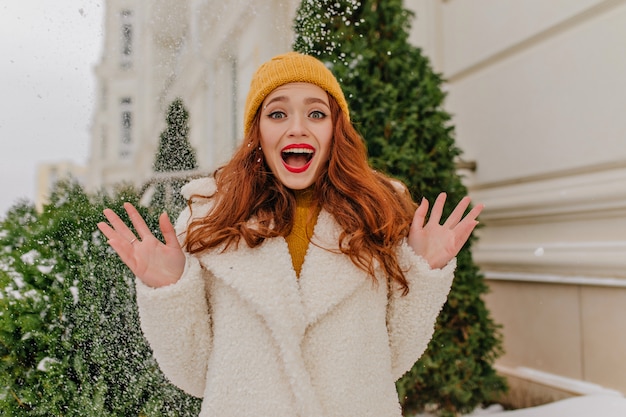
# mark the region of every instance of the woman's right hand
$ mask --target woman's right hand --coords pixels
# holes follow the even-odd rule
[[[134,206],[129,203],[124,203],[124,207],[133,225],[139,236],[135,236],[133,232],[120,218],[115,212],[109,209],[104,209],[104,214],[110,225],[105,222],[98,223],[97,227],[108,239],[109,245],[114,249],[121,259],[142,282],[151,287],[160,287],[176,283],[182,275],[186,261],[184,254],[177,238],[175,230],[166,213],[162,213],[159,219],[159,225],[165,241],[165,245],[153,235],[144,220]]]

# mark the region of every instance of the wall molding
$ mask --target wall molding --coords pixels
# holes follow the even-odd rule
[[[622,288],[626,288],[626,279],[589,276],[570,276],[554,274],[547,274],[524,272],[514,272],[492,271],[487,270],[482,273],[488,281],[494,281],[527,282],[536,283],[586,286],[603,287]]]
[[[471,185],[472,190],[486,190],[494,188],[500,188],[515,185],[520,185],[526,183],[534,183],[548,180],[561,179],[569,177],[581,176],[604,172],[626,170],[626,160],[615,160],[613,161],[607,161],[602,163],[573,167],[567,169],[543,172],[542,173],[513,178],[499,181],[495,181],[476,184]]]
[[[504,242],[484,243],[479,241],[473,252],[474,259],[485,271],[494,271],[503,270],[517,274],[521,280],[531,280],[541,282],[543,276],[535,272],[548,273],[555,273],[558,275],[548,275],[544,277],[570,277],[574,276],[607,277],[626,280],[626,241],[594,241],[510,243]],[[565,284],[568,279],[563,278],[561,281]],[[522,279],[525,273],[531,274]],[[572,283],[580,281],[577,277]]]
[[[580,380],[565,377],[525,367],[509,367],[497,364],[494,367],[500,374],[520,379],[537,384],[557,389],[570,394],[579,395],[592,395],[597,394],[617,396],[622,397],[622,393],[616,390],[606,388],[600,385]]]
[[[626,161],[616,161],[609,163],[503,182],[470,186],[470,193],[475,201],[479,201],[486,206],[480,218],[487,225],[496,222],[508,222],[525,224],[548,221],[552,222],[561,218],[568,220],[588,217],[591,212],[596,217],[626,217]]]

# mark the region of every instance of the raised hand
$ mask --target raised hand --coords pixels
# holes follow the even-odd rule
[[[440,193],[433,206],[428,222],[424,222],[430,205],[424,197],[415,213],[408,237],[408,242],[416,254],[422,256],[433,269],[444,267],[450,260],[456,256],[471,234],[478,222],[476,219],[484,207],[483,205],[476,205],[463,219],[463,215],[470,203],[470,198],[466,196],[459,203],[442,226],[440,222],[446,198],[446,193]]]
[[[178,241],[175,230],[166,213],[162,213],[159,219],[159,225],[165,241],[165,245],[153,235],[142,217],[133,205],[129,203],[124,203],[124,207],[138,235],[137,237],[133,232],[120,218],[116,213],[109,209],[104,209],[104,214],[110,225],[105,222],[98,223],[97,227],[108,239],[108,243],[117,253],[123,262],[130,268],[133,273],[147,285],[153,287],[160,287],[172,284],[178,281],[184,269],[185,261],[185,256]]]

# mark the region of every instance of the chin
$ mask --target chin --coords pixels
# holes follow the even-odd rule
[[[281,179],[281,183],[286,187],[293,190],[302,190],[307,188],[314,184],[315,181],[305,181],[307,182],[299,181],[282,181]]]
[[[318,166],[309,166],[304,172],[296,173],[292,172],[284,166],[279,166],[274,173],[277,179],[286,187],[293,190],[302,190],[308,188],[316,182],[319,174],[318,172],[319,168]]]

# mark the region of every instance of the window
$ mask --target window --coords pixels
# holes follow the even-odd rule
[[[107,106],[108,92],[107,84],[106,81],[102,80],[101,83],[100,104],[102,110],[105,110]]]
[[[121,131],[119,149],[119,155],[121,159],[126,159],[130,157],[132,148],[132,128],[133,122],[132,107],[132,101],[130,97],[126,97],[121,100],[120,111],[121,119],[120,117],[121,127]]]
[[[132,67],[133,41],[133,37],[134,33],[133,31],[132,12],[129,10],[123,10],[121,13],[121,59],[120,64],[122,68],[127,69]]]

